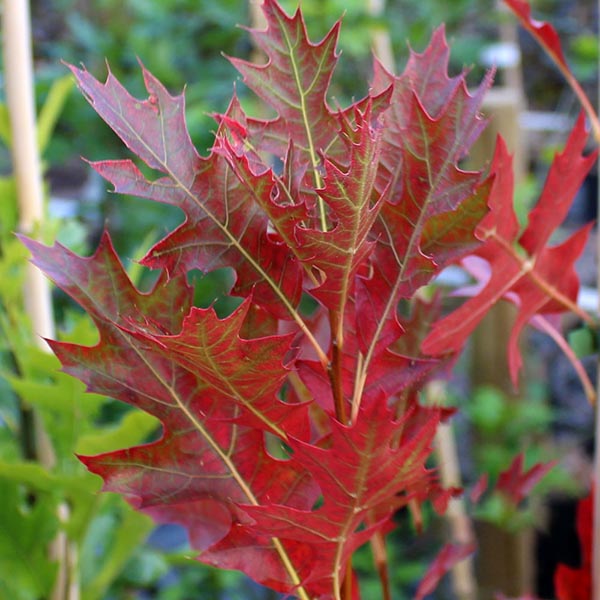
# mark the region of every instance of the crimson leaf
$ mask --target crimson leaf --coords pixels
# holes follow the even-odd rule
[[[469,335],[494,303],[503,298],[508,299],[518,306],[519,314],[513,326],[509,346],[509,362],[512,379],[516,380],[522,361],[518,345],[519,333],[535,314],[550,314],[572,309],[576,302],[579,284],[574,264],[584,248],[591,226],[582,228],[561,244],[554,246],[547,245],[551,235],[562,222],[584,178],[596,159],[596,152],[586,156],[581,155],[587,139],[584,118],[581,114],[563,151],[555,157],[539,200],[530,214],[527,228],[521,233],[512,203],[513,189],[512,161],[502,140],[498,144],[492,167],[496,175],[490,198],[490,214],[478,225],[477,235],[486,242],[474,254],[485,262],[466,261],[481,284],[477,294],[452,313],[437,323],[423,343],[423,351],[433,354],[459,350]]]

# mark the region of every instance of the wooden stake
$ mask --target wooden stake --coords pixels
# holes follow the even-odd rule
[[[395,73],[395,64],[391,40],[388,28],[378,28],[372,31],[372,48],[375,55],[386,69],[391,73]],[[385,6],[385,0],[367,0],[367,9],[370,16],[377,18],[383,17]]]
[[[44,214],[44,199],[40,160],[37,144],[36,122],[33,87],[33,74],[29,12],[27,0],[13,0],[4,3],[3,14],[3,46],[5,70],[5,86],[12,133],[11,150],[19,204],[19,232],[29,235],[34,234],[36,226],[42,221]],[[51,304],[50,290],[47,280],[37,268],[28,265],[25,292],[26,310],[30,316],[34,330],[40,336],[53,338],[54,332]],[[47,349],[47,344],[38,337],[40,347]]]
[[[448,423],[441,423],[438,427],[435,439],[435,448],[440,479],[444,488],[458,488],[462,486],[459,460],[455,438],[452,426]],[[450,499],[445,516],[450,529],[451,542],[467,545],[473,544],[475,536],[471,520],[467,513],[463,497]],[[454,591],[458,600],[477,600],[477,584],[475,576],[472,557],[468,557],[455,565],[451,571]],[[441,381],[433,381],[427,385],[426,393],[428,404],[443,406],[446,394],[445,384]]]
[[[32,236],[36,235],[38,227],[44,216],[44,199],[41,166],[37,142],[37,136],[29,4],[24,0],[10,0],[3,4],[3,49],[5,73],[5,87],[12,134],[11,152],[18,199],[19,221],[19,232]],[[49,350],[43,338],[55,337],[50,288],[48,282],[38,269],[28,263],[26,270],[24,293],[25,308],[36,336],[35,341],[40,348]],[[68,547],[66,534],[59,533],[49,549],[50,558],[58,562],[59,568],[51,600],[79,600],[79,591],[77,586],[69,588]],[[55,455],[51,444],[38,419],[34,418],[36,445],[35,451],[38,460],[45,468],[52,468],[55,463]],[[59,507],[59,517],[62,521],[68,518],[68,507],[64,504]]]

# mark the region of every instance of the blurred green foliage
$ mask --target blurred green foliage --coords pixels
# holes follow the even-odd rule
[[[524,469],[528,469],[539,463],[545,464],[558,458],[557,450],[552,448],[548,436],[555,414],[546,399],[544,387],[539,383],[531,382],[527,387],[524,398],[511,398],[495,387],[483,386],[475,390],[471,399],[461,407],[469,420],[475,439],[473,446],[473,455],[476,473],[487,473],[492,488],[498,479],[499,475],[509,467],[517,454],[524,453]],[[510,531],[515,531],[534,524],[535,499],[557,490],[567,493],[578,493],[575,481],[559,463],[536,486],[522,506],[516,507],[506,500],[501,493],[494,491],[488,494],[474,512],[477,518],[491,522]]]

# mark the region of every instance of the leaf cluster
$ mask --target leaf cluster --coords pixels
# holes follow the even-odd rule
[[[186,124],[184,96],[172,94],[142,65],[147,98],[135,98],[110,71],[103,83],[83,68],[70,67],[88,101],[136,158],[95,161],[91,166],[114,186],[114,191],[177,207],[185,220],[150,249],[141,262],[159,274],[151,291],[141,292],[128,277],[106,231],[94,255],[83,258],[57,243],[50,247],[26,239],[35,263],[91,316],[101,336],[95,345],[50,341],[64,371],[84,381],[89,391],[134,405],[162,422],[162,437],[151,443],[80,457],[89,470],[103,477],[105,489],[121,493],[134,507],[160,521],[183,524],[201,561],[218,567],[240,569],[262,584],[303,600],[360,597],[351,563],[352,553],[367,541],[380,548],[397,509],[408,506],[418,520],[425,501],[442,513],[457,489],[444,489],[427,463],[437,427],[452,411],[420,402],[424,384],[449,368],[486,312],[502,298],[519,306],[508,355],[515,381],[522,363],[517,338],[531,318],[550,326],[547,316],[573,309],[579,284],[573,265],[587,240],[588,226],[558,246],[547,246],[595,156],[583,156],[586,133],[581,117],[563,152],[556,157],[541,197],[522,231],[514,212],[511,158],[502,140],[486,171],[466,171],[460,166],[485,124],[478,111],[493,74],[470,93],[464,73],[448,76],[449,50],[441,27],[423,53],[412,52],[403,73],[396,77],[376,61],[368,94],[345,108],[329,106],[328,93],[337,58],[338,21],[318,44],[309,39],[301,11],[288,15],[275,0],[264,1],[267,28],[250,34],[267,61],[262,64],[229,58],[272,117],[261,119],[246,114],[235,94],[225,114],[215,115],[218,130],[208,157],[196,151]],[[423,291],[447,266],[461,262],[479,283],[466,293],[471,297],[452,314],[439,318],[439,302],[423,300]],[[189,273],[221,270],[232,273],[229,295],[237,300],[234,312],[220,317],[213,307],[196,307]],[[446,568],[472,551],[472,546],[447,545],[426,577],[416,597],[423,597]],[[522,474],[517,460],[505,483],[515,499],[546,467]]]

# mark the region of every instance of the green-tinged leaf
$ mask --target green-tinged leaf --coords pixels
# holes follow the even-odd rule
[[[40,153],[44,152],[52,136],[59,117],[63,110],[69,95],[74,87],[74,82],[72,77],[68,75],[60,78],[53,82],[51,86],[46,100],[39,113],[37,120],[37,136],[38,146]]]
[[[153,526],[151,519],[144,515],[133,511],[121,501],[117,501],[116,497],[110,497],[104,505],[105,510],[93,519],[89,527],[84,541],[82,545],[81,565],[82,579],[82,600],[99,600],[103,599],[110,585],[123,570],[132,557],[149,534]]]
[[[114,426],[105,426],[80,436],[75,447],[77,454],[93,455],[111,451],[122,447],[138,444],[148,439],[152,433],[156,432],[159,425],[157,419],[146,413],[139,411],[132,411],[125,414],[119,423]]]
[[[569,333],[568,338],[568,343],[578,358],[582,358],[590,355],[597,351],[596,335],[588,328],[579,328]]]
[[[11,147],[12,134],[11,130],[9,114],[7,106],[5,103],[0,103],[0,139],[7,147]]]
[[[37,491],[48,493],[77,494],[90,494],[97,491],[99,487],[97,479],[91,476],[83,470],[73,475],[62,475],[49,470],[37,463],[33,462],[14,461],[8,462],[0,459],[0,478],[20,484]]]
[[[56,565],[48,560],[47,551],[48,545],[58,530],[57,503],[52,494],[40,494],[31,504],[19,485],[0,476],[0,597],[12,600],[38,600],[42,598],[49,598],[56,572]]]

